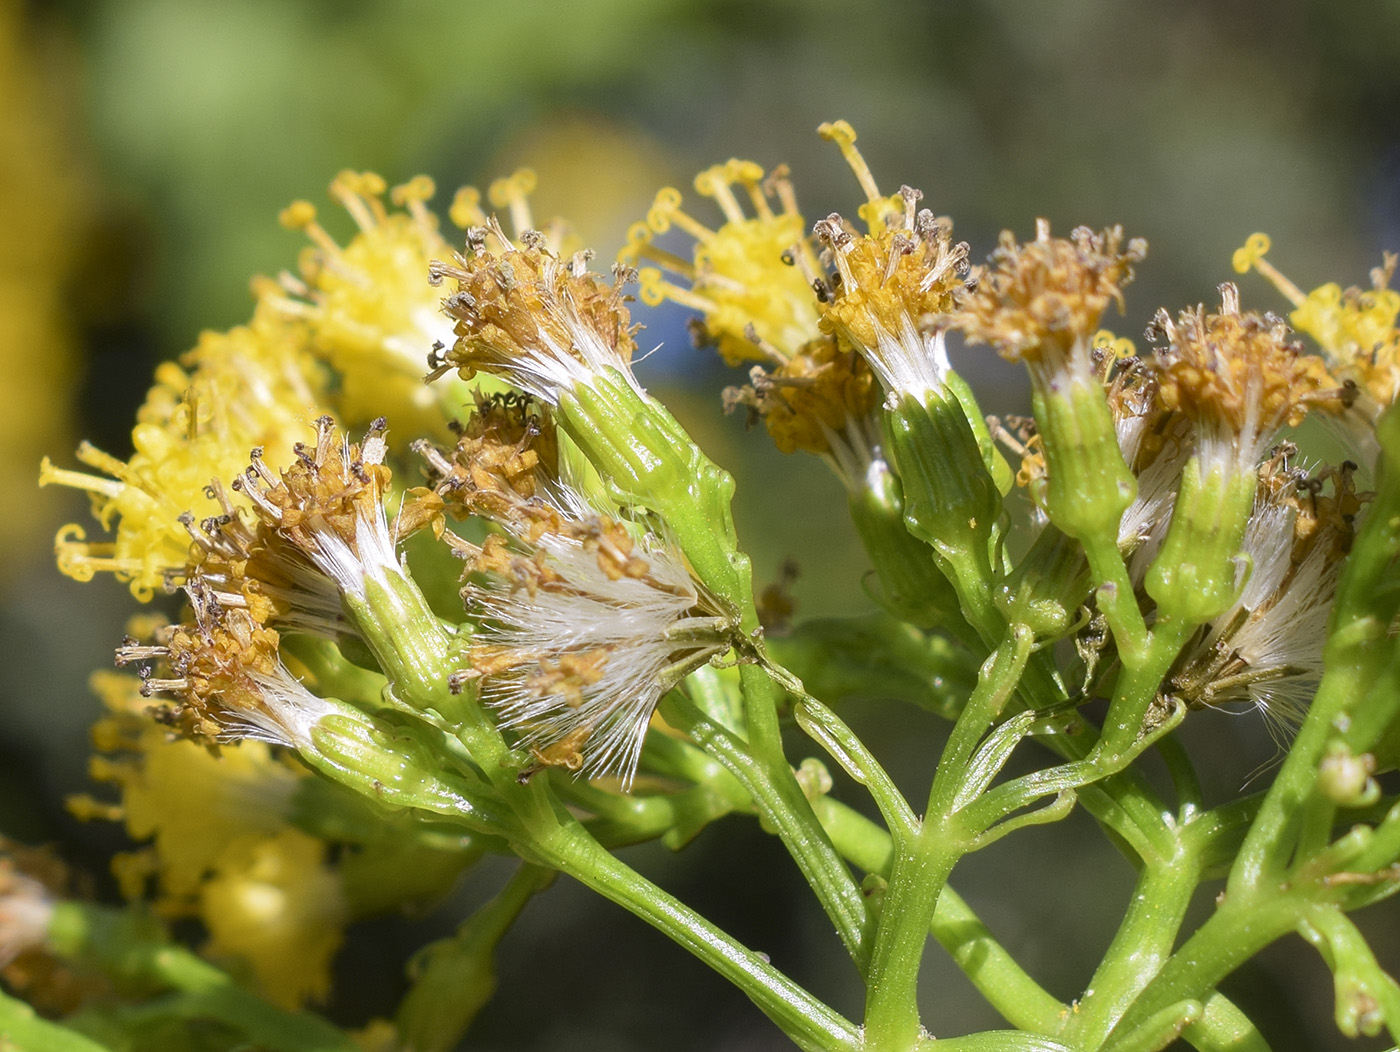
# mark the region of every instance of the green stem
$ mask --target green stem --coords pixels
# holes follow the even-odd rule
[[[739,988],[801,1048],[818,1052],[855,1052],[862,1047],[858,1029],[770,964],[762,955],[755,953],[630,868],[595,842],[580,826],[562,826],[556,835],[534,846],[539,860],[568,874],[658,929]]]
[[[1148,632],[1126,564],[1118,547],[1116,536],[1087,536],[1081,539],[1089,565],[1098,607],[1103,613],[1111,630],[1118,653],[1125,662],[1140,659],[1147,649]]]
[[[162,931],[144,918],[120,911],[70,901],[56,904],[49,929],[49,943],[61,957],[92,960],[104,972],[136,983],[198,996],[203,1014],[240,1029],[252,1043],[280,1052],[354,1052],[357,1046],[341,1031],[324,1020],[309,1014],[284,1011],[236,984],[230,976],[189,951],[165,939]]]
[[[500,892],[466,919],[452,936],[421,949],[409,967],[415,981],[399,1004],[394,1017],[401,1044],[418,1052],[446,1052],[456,1046],[481,1008],[485,1005],[496,989],[495,948],[533,895],[549,885],[555,875],[553,871],[524,863]]]
[[[733,774],[754,801],[762,818],[775,829],[830,917],[848,951],[859,964],[865,959],[866,901],[844,861],[840,858],[790,769],[785,767],[787,778],[775,778],[770,768],[756,759],[742,741],[703,714],[693,703],[674,691],[662,701],[662,717],[688,735]],[[766,673],[761,673],[765,681],[771,683]]]
[[[927,816],[919,834],[912,842],[898,847],[882,904],[868,973],[863,1048],[867,1052],[904,1052],[915,1045],[922,1033],[917,1000],[917,983],[924,947],[940,895],[953,867],[965,851],[967,837],[954,820],[947,824],[930,822]]]
[[[1033,633],[1023,626],[1013,626],[1003,644],[984,662],[978,683],[958,719],[934,777],[925,818],[914,836],[896,835],[896,853],[880,913],[867,979],[865,1038],[868,1050],[908,1050],[918,1039],[921,1031],[917,1003],[917,982],[924,947],[942,888],[958,859],[970,848],[979,829],[964,828],[955,810],[960,788],[969,776],[969,759],[1014,691],[1033,644]]]
[[[1145,866],[1121,924],[1105,956],[1090,981],[1077,1013],[1071,1017],[1062,1035],[1072,1046],[1096,1049],[1149,981],[1158,973],[1171,952],[1201,873],[1197,853],[1183,840],[1175,858]]]
[[[929,930],[982,995],[1013,1027],[1050,1034],[1059,1028],[1067,1008],[1026,973],[952,887],[946,885],[938,900]],[[817,813],[844,857],[865,872],[888,877],[895,859],[894,841],[888,831],[842,803],[825,796],[817,802]]]
[[[804,692],[795,708],[794,714],[801,728],[825,749],[853,779],[867,788],[890,829],[905,837],[914,835],[918,828],[918,820],[888,774],[854,732],[830,709]]]
[[[1232,897],[1227,895],[1225,902],[1168,960],[1110,1032],[1105,1048],[1115,1048],[1115,1038],[1125,1039],[1154,1016],[1183,1001],[1207,998],[1219,983],[1242,963],[1284,934],[1297,927],[1309,904],[1302,897],[1282,894]]]
[[[1215,993],[1205,1000],[1202,1016],[1187,1027],[1181,1036],[1200,1052],[1270,1052],[1268,1044],[1250,1019],[1236,1006],[1221,994]]]
[[[951,815],[960,789],[969,776],[968,764],[978,746],[1016,688],[1031,652],[1035,636],[1025,625],[1008,626],[1006,638],[981,667],[978,683],[956,722],[941,756],[931,787],[926,811],[927,815]]]
[[[0,991],[0,1047],[9,1052],[111,1052],[108,1047],[60,1024],[40,1018],[29,1005]]]

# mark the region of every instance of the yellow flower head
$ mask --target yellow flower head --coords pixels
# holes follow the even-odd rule
[[[1371,289],[1351,287],[1344,290],[1336,283],[1327,283],[1305,294],[1264,257],[1271,246],[1268,236],[1256,232],[1233,256],[1233,267],[1239,274],[1254,269],[1271,282],[1295,307],[1288,317],[1294,328],[1312,337],[1326,354],[1331,370],[1340,381],[1354,383],[1362,395],[1363,408],[1373,420],[1383,408],[1394,402],[1400,392],[1400,292],[1389,287],[1397,266],[1397,255],[1386,252],[1381,266],[1371,270]]]
[[[348,911],[339,873],[325,861],[326,844],[289,826],[271,837],[250,839],[230,846],[201,890],[200,914],[211,934],[205,952],[215,958],[233,956],[249,964],[265,997],[293,1010],[308,998],[321,999],[330,991],[332,958],[341,944]]]
[[[117,784],[121,792],[121,806],[99,814],[96,802],[81,797],[69,804],[81,815],[123,819],[128,833],[137,841],[153,840],[154,862],[161,901],[167,911],[181,911],[197,894],[200,884],[234,839],[271,835],[284,826],[290,799],[301,776],[274,758],[265,743],[253,741],[220,751],[218,756],[192,741],[172,738],[168,729],[144,714],[151,702],[141,692],[142,680],[125,672],[95,672],[91,682],[108,711],[93,727],[93,740],[99,754],[92,759],[92,775],[98,780]],[[143,881],[127,881],[123,891],[134,898],[142,893]]]
[[[950,369],[939,320],[954,307],[953,291],[963,287],[967,274],[967,243],[952,244],[950,223],[916,207],[922,193],[907,186],[901,188],[899,212],[882,211],[863,236],[835,213],[816,224],[816,233],[828,247],[836,267],[837,280],[822,296],[822,329],[841,338],[866,358],[890,394],[920,394],[943,389]]]
[[[113,572],[143,602],[185,566],[191,539],[180,517],[188,511],[197,520],[224,512],[209,483],[241,473],[251,449],[261,446],[288,450],[325,395],[324,380],[290,328],[265,318],[224,333],[206,332],[180,365],[162,364],[132,432],[134,453],[124,462],[85,443],[78,448],[78,459],[101,474],[56,469],[46,457],[41,467],[40,485],[55,483],[89,491],[98,523],[114,534],[110,541],[89,542],[82,527],[68,524],[59,533],[55,545],[60,570],[77,580],[90,580],[97,572]]]
[[[697,174],[695,191],[715,201],[726,221],[712,230],[681,209],[682,193],[670,186],[659,191],[644,223],[633,224],[618,261],[629,267],[647,259],[687,282],[681,286],[665,278],[658,267],[643,268],[639,274],[641,300],[652,307],[667,299],[699,311],[702,319],[696,335],[701,343],[714,345],[730,366],[776,354],[788,357],[815,336],[819,312],[808,275],[816,268],[786,168],[780,167],[767,176],[755,162],[733,159]],[[666,233],[675,227],[694,239],[693,262],[653,245],[653,236]],[[754,215],[746,215],[738,189],[748,201]]]
[[[340,373],[339,409],[348,421],[362,422],[383,414],[417,429],[441,428],[442,415],[436,408],[436,394],[421,382],[434,346],[451,340],[451,322],[442,315],[438,294],[428,281],[429,263],[451,251],[426,203],[436,190],[432,180],[422,175],[387,192],[394,211],[385,207],[386,184],[377,174],[345,171],[330,184],[330,196],[348,212],[358,230],[343,247],[318,223],[316,209],[307,201],[296,201],[281,213],[282,225],[305,232],[311,243],[301,256],[298,276],[285,272],[276,280],[255,283],[262,305],[286,319],[305,321],[312,349]]]

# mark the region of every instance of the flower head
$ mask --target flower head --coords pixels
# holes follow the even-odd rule
[[[550,405],[580,384],[587,386],[601,371],[615,371],[640,393],[629,363],[636,346],[621,286],[626,273],[619,270],[610,286],[586,269],[590,256],[582,251],[564,262],[548,248],[544,235],[528,230],[522,237],[522,247],[515,247],[494,218],[468,233],[468,256],[455,256],[455,263],[433,263],[432,278],[435,283],[452,278],[457,289],[443,301],[443,309],[455,322],[456,344],[438,357],[430,378],[455,367],[468,380],[479,371],[498,376]]]
[[[1393,253],[1384,253],[1382,265],[1371,270],[1371,288],[1347,287],[1344,291],[1337,283],[1328,283],[1305,293],[1265,258],[1271,244],[1267,235],[1255,233],[1233,256],[1234,269],[1241,274],[1253,268],[1267,279],[1295,306],[1288,318],[1297,330],[1313,338],[1324,352],[1329,371],[1341,383],[1337,399],[1326,408],[1346,411],[1343,418],[1364,459],[1373,461],[1378,451],[1372,429],[1381,412],[1400,396],[1400,292],[1390,287],[1399,258]]]
[[[601,518],[566,521],[564,531],[542,533],[534,545],[515,555],[489,545],[476,564],[490,581],[468,592],[485,619],[470,652],[473,674],[480,677],[482,698],[499,712],[503,726],[521,731],[522,741],[541,764],[568,768],[594,777],[611,774],[630,784],[651,715],[662,694],[700,664],[729,648],[729,625],[707,605],[678,552],[651,535],[635,541],[616,522]]]
[[[383,580],[387,573],[397,570],[398,562],[382,499],[391,474],[383,462],[386,451],[384,419],[374,421],[363,442],[354,445],[329,416],[316,422],[317,439],[314,450],[296,442],[294,463],[279,475],[266,464],[261,448],[253,450],[252,465],[233,485],[251,499],[263,521],[299,550],[343,594],[363,598],[367,579]]]
[[[767,368],[753,366],[748,385],[727,388],[724,394],[726,412],[742,405],[763,422],[778,449],[787,454],[799,449],[822,456],[848,486],[857,489],[882,440],[875,414],[880,402],[875,377],[863,358],[850,349],[842,349],[834,338],[824,337],[809,341],[790,357]]]
[[[340,874],[327,862],[325,842],[287,826],[272,836],[238,842],[223,853],[217,868],[201,888],[200,914],[211,934],[204,951],[215,958],[235,956],[250,965],[262,991],[272,1002],[293,1010],[308,998],[321,999],[331,990],[330,963],[342,940],[349,912]]]
[[[668,186],[659,192],[645,222],[634,224],[618,260],[629,267],[644,259],[659,265],[639,271],[641,301],[654,306],[667,299],[699,311],[702,319],[694,330],[698,343],[714,345],[729,365],[773,355],[790,356],[817,334],[818,304],[809,277],[817,267],[786,168],[780,167],[767,175],[755,162],[733,159],[697,174],[694,189],[715,201],[725,221],[713,230],[683,211],[681,192]],[[655,246],[653,237],[677,228],[695,240],[692,261]],[[663,268],[688,283],[683,286],[663,277]],[[746,199],[753,214],[747,215],[742,201]]]
[[[1151,335],[1165,342],[1151,365],[1157,382],[1157,396],[1166,408],[1182,414],[1194,424],[1199,454],[1205,464],[1236,466],[1251,473],[1280,428],[1300,424],[1310,405],[1337,397],[1336,385],[1317,358],[1304,355],[1285,324],[1275,316],[1240,311],[1237,290],[1231,284],[1221,286],[1222,305],[1218,313],[1206,313],[1203,307],[1181,312],[1175,321],[1164,311],[1158,312]]]
[[[45,944],[56,898],[44,882],[25,872],[9,849],[0,854],[0,968],[5,968],[20,955]],[[0,842],[2,846],[8,847],[7,842]]]
[[[1075,228],[1068,239],[1051,237],[1049,222],[1037,219],[1037,237],[1019,245],[1010,231],[1004,231],[987,267],[979,276],[976,286],[959,296],[960,308],[951,324],[962,331],[970,342],[991,344],[1004,358],[1025,360],[1035,381],[1044,384],[1068,368],[1070,375],[1086,381],[1092,371],[1090,343],[1109,304],[1122,305],[1122,288],[1133,279],[1133,267],[1146,256],[1146,242],[1140,239],[1125,240],[1120,226],[1096,233],[1086,227]]]
[[[454,677],[457,688],[479,680],[482,699],[499,712],[503,726],[515,730],[541,766],[558,766],[590,776],[617,775],[628,785],[635,769],[650,717],[662,694],[700,664],[730,647],[733,625],[706,590],[694,581],[683,557],[668,541],[593,509],[584,498],[560,481],[527,496],[504,475],[471,471],[471,446],[459,446],[454,462],[439,454],[430,458],[439,492],[461,501],[469,512],[490,518],[506,532],[489,534],[480,547],[447,534],[447,539],[468,562],[469,584],[462,595],[481,620],[469,652],[470,668]]]
[[[908,187],[902,187],[903,210],[861,236],[836,213],[816,224],[815,231],[829,251],[838,276],[822,307],[822,327],[855,348],[868,361],[891,396],[909,394],[916,397],[943,389],[950,369],[938,320],[953,307],[952,290],[963,286],[968,273],[966,243],[952,244],[950,222],[916,206],[922,194]]]
[[[90,580],[97,572],[110,572],[130,584],[133,594],[146,601],[184,566],[191,542],[182,518],[187,512],[197,521],[226,512],[208,483],[238,474],[251,447],[287,449],[326,394],[323,377],[290,328],[264,319],[251,326],[203,334],[197,347],[184,358],[185,369],[170,362],[160,367],[132,434],[135,452],[124,462],[85,443],[78,450],[78,459],[102,474],[89,474],[55,468],[46,458],[41,468],[40,485],[55,483],[89,491],[98,523],[115,534],[109,542],[90,542],[77,524],[63,527],[55,543],[60,570],[78,580]]]
[[[1171,689],[1190,704],[1202,706],[1249,700],[1276,721],[1298,722],[1321,676],[1327,625],[1342,566],[1354,533],[1354,521],[1364,498],[1355,492],[1353,464],[1313,474],[1289,465],[1292,447],[1284,447],[1261,466],[1254,508],[1244,535],[1244,552],[1249,558],[1249,574],[1233,606],[1211,622],[1184,652],[1168,680]]]
[[[299,548],[264,522],[255,520],[251,526],[245,519],[247,512],[235,505],[224,487],[216,481],[209,487],[225,511],[198,523],[188,513],[181,517],[192,541],[188,562],[181,576],[185,579],[198,578],[222,607],[247,609],[258,623],[295,632],[334,639],[353,632],[341,606],[341,594],[334,581],[326,576]]]
[[[438,230],[438,220],[425,205],[435,191],[432,179],[422,175],[387,192],[394,211],[385,207],[386,182],[375,173],[344,171],[330,184],[330,197],[343,207],[355,224],[356,234],[342,246],[320,225],[312,203],[298,200],[283,211],[280,218],[287,228],[304,231],[311,243],[301,257],[297,275],[285,271],[275,280],[254,283],[263,307],[284,318],[305,324],[310,348],[340,373],[339,408],[348,421],[366,421],[386,412],[434,423],[436,394],[421,382],[425,362],[435,343],[451,340],[451,324],[441,313],[438,294],[428,281],[429,261],[445,256],[450,248]]]
[[[170,737],[169,729],[146,713],[150,704],[141,679],[128,673],[105,671],[94,674],[92,684],[108,711],[93,727],[92,738],[98,751],[90,767],[95,780],[116,784],[122,794],[119,806],[105,807],[88,796],[70,799],[69,809],[84,818],[99,817],[123,821],[130,836],[139,841],[153,841],[149,860],[126,859],[117,870],[124,895],[132,899],[142,896],[148,869],[158,874],[162,908],[167,912],[188,911],[197,899],[200,883],[232,841],[273,834],[285,824],[292,796],[301,777],[293,768],[278,761],[263,741],[247,741],[214,754],[194,741]]]
[[[164,710],[161,718],[186,736],[212,745],[233,740],[249,739],[298,748],[310,746],[312,728],[321,717],[342,712],[340,704],[314,696],[284,667],[278,649],[279,633],[255,620],[248,608],[225,608],[197,576],[184,586],[194,619],[161,631],[152,645],[129,638],[117,652],[118,665],[159,660],[165,667],[164,675],[151,675],[149,664],[142,669],[142,694],[169,693],[179,695],[182,700]]]
[[[480,515],[500,521],[509,520],[533,506],[532,499],[555,493],[559,468],[557,431],[547,406],[528,395],[511,392],[487,396],[477,392],[476,410],[458,430],[458,443],[448,454],[423,441],[414,446],[429,464],[434,488],[414,494],[418,501],[440,506],[453,506],[464,515]]]

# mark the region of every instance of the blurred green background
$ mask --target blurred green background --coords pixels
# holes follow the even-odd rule
[[[248,277],[293,265],[302,239],[277,227],[277,210],[298,196],[323,202],[326,182],[343,167],[376,169],[393,182],[427,171],[447,195],[529,163],[540,172],[536,215],[566,214],[606,261],[662,182],[688,187],[694,171],[732,156],[791,165],[808,218],[854,207],[857,190],[834,150],[813,133],[821,120],[849,119],[883,188],[915,184],[982,257],[1004,225],[1026,235],[1038,215],[1069,226],[1118,222],[1152,244],[1119,332],[1136,337],[1155,309],[1211,299],[1235,248],[1255,229],[1274,236],[1273,261],[1302,285],[1361,282],[1384,248],[1400,248],[1400,4],[1393,0],[1056,0],[870,0],[592,0],[477,3],[464,0],[104,0],[22,4],[0,1],[0,406],[6,433],[0,575],[0,830],[32,841],[57,840],[72,860],[99,870],[117,832],[70,822],[60,799],[84,784],[89,669],[107,664],[130,604],[125,588],[106,580],[78,586],[50,568],[48,545],[58,524],[84,518],[82,498],[33,487],[43,452],[66,466],[79,437],[126,457],[130,424],[156,362],[191,347],[200,328],[232,326],[249,314]],[[760,1049],[785,1046],[745,1000],[631,918],[563,879],[527,913],[502,950],[501,992],[467,1041],[482,1049]],[[690,347],[676,311],[641,316],[658,351],[638,371],[739,481],[737,520],[762,582],[796,557],[798,616],[864,609],[863,569],[835,482],[817,461],[776,455],[765,437],[718,413],[718,389],[736,377]],[[1017,835],[960,867],[953,880],[1030,970],[1067,998],[1085,982],[1130,889],[1131,872],[1080,815],[1058,826]],[[861,999],[841,950],[777,844],[733,818],[675,858],[658,848],[633,849],[633,861],[849,1013]],[[1297,940],[1278,946],[1228,986],[1282,1050],[1342,1047],[1330,1019],[1330,977]],[[333,1016],[354,1025],[393,1006],[405,955],[442,924],[432,919],[366,925],[343,951]],[[1218,793],[1232,793],[1277,751],[1255,716],[1207,714],[1187,727]],[[890,702],[850,703],[848,716],[910,785],[925,777],[941,731],[930,719]],[[995,1025],[995,1019],[951,965],[936,960],[925,971],[926,1016],[940,1035]],[[959,358],[989,412],[1024,408],[1020,371],[982,355]],[[1400,920],[1393,902],[1366,918],[1383,962],[1400,970]],[[487,895],[502,871],[487,867],[460,890],[461,907]],[[1259,280],[1242,281],[1247,305],[1283,307]]]

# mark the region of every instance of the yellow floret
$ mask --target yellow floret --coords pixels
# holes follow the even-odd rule
[[[83,443],[76,457],[101,475],[57,469],[46,458],[41,466],[40,485],[55,483],[89,491],[95,516],[105,531],[115,531],[111,541],[88,541],[84,529],[75,524],[60,529],[55,546],[60,570],[77,580],[90,580],[97,572],[112,572],[144,602],[185,566],[190,538],[179,516],[188,511],[197,519],[220,514],[222,508],[206,489],[212,480],[228,480],[244,471],[253,447],[267,447],[278,458],[290,458],[293,444],[305,434],[306,424],[324,411],[318,404],[325,396],[323,381],[291,329],[267,318],[255,318],[254,324],[224,333],[206,332],[181,365],[162,364],[132,433],[134,452],[126,462]]]
[[[199,912],[212,937],[204,951],[215,958],[232,956],[248,962],[265,997],[287,1008],[295,1008],[308,998],[322,999],[331,989],[330,963],[342,940],[347,910],[339,874],[325,862],[325,843],[295,829],[287,827],[273,837],[248,840],[230,845],[212,878],[204,883]]]
[[[254,286],[264,306],[287,319],[304,321],[312,349],[340,374],[339,409],[348,423],[361,423],[383,415],[400,434],[442,430],[445,421],[434,392],[422,382],[435,342],[451,343],[451,324],[441,315],[439,294],[428,282],[429,262],[451,256],[451,248],[439,232],[438,218],[424,204],[436,192],[432,180],[422,175],[388,192],[393,211],[384,206],[385,182],[373,173],[342,172],[330,186],[330,196],[344,208],[356,225],[356,234],[342,246],[318,223],[316,209],[308,201],[293,202],[280,216],[284,226],[305,232],[311,244],[302,256],[298,277],[284,272],[277,281],[260,280]],[[454,205],[454,217],[464,210]]]
[[[1267,235],[1256,233],[1233,256],[1234,269],[1242,274],[1253,268],[1269,281],[1295,306],[1288,318],[1295,329],[1312,337],[1325,353],[1332,371],[1339,379],[1353,381],[1372,401],[1369,405],[1375,411],[1395,401],[1400,392],[1400,291],[1388,287],[1397,266],[1397,256],[1387,253],[1381,266],[1372,270],[1370,289],[1328,283],[1305,293],[1265,258],[1271,244]]]
[[[140,713],[151,703],[141,696],[139,678],[118,672],[97,672],[91,682],[110,713],[93,727],[94,743],[101,753],[92,760],[93,777],[119,785],[121,792],[120,814],[132,839],[152,842],[160,899],[168,911],[181,912],[198,893],[203,878],[216,867],[231,842],[242,838],[270,836],[283,828],[289,800],[302,776],[274,758],[266,744],[250,741],[222,749],[217,757],[190,740],[172,738],[168,730]],[[123,889],[139,895],[140,885]],[[88,810],[84,799],[78,810]]]
[[[704,336],[732,366],[744,361],[791,355],[817,335],[818,304],[807,275],[817,269],[785,170],[772,172],[765,183],[763,169],[752,162],[732,160],[703,171],[695,178],[696,191],[716,201],[726,221],[712,230],[681,209],[681,192],[669,187],[659,191],[645,223],[634,224],[619,259],[628,266],[644,259],[661,265],[641,270],[641,300],[654,306],[667,299],[701,312]],[[652,245],[653,237],[674,227],[695,239],[691,261]],[[754,215],[746,215],[735,188],[747,197]],[[686,282],[680,285],[665,277],[662,267]],[[775,212],[768,198],[775,195],[781,208]]]

